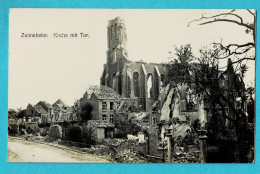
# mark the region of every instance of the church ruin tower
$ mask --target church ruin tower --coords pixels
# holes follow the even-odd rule
[[[103,72],[100,79],[100,85],[108,86],[124,98],[135,98],[138,100],[138,104],[146,111],[150,110],[155,101],[158,99],[160,87],[165,84],[166,70],[166,65],[159,63],[148,63],[141,61],[135,62],[129,60],[126,48],[127,37],[126,32],[126,27],[124,22],[122,18],[118,17],[114,19],[108,21],[107,32],[108,47],[107,54],[107,60],[104,66]]]
[[[126,33],[126,28],[123,19],[119,17],[115,17],[117,18],[108,21],[107,32],[108,47],[107,54],[107,61],[105,65],[104,64],[104,69],[103,74],[101,80],[101,85],[104,85],[109,87],[113,89],[122,96],[122,86],[123,76],[122,71],[126,62],[128,62],[127,57],[126,44],[127,40]],[[124,96],[129,97],[129,93]]]
[[[109,21],[108,23],[107,32],[108,42],[107,61],[109,63],[114,63],[117,61],[126,60],[127,58],[126,43],[127,39],[126,34],[126,28],[123,19],[119,17],[117,17],[114,19]]]

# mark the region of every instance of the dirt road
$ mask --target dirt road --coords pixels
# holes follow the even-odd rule
[[[54,147],[48,145],[35,143],[11,138],[9,138],[8,145],[8,162],[55,162],[84,163],[108,163],[109,161],[101,157],[90,154],[82,154],[80,153]]]

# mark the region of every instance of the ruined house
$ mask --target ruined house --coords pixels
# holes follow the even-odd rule
[[[108,121],[112,123],[114,122],[115,118],[115,112],[117,112],[117,110],[122,110],[123,106],[127,105],[132,106],[137,106],[137,99],[135,98],[131,98],[123,97],[117,93],[112,89],[106,86],[91,86],[85,93],[83,97],[79,100],[82,106],[87,103],[90,103],[93,107],[92,116],[93,116],[92,120],[101,120]]]
[[[247,105],[246,94],[245,96],[246,90],[245,85],[242,78],[241,79],[241,75],[236,74],[231,59],[228,59],[227,64],[227,68],[224,72],[220,74],[219,78],[220,88],[223,89],[223,94],[228,100],[228,102],[222,101],[225,106],[225,111],[228,117],[235,119],[236,119],[236,114],[234,110],[236,111],[240,113],[245,113],[246,118],[245,116],[244,119],[241,115],[243,121],[246,121],[248,116],[247,111]],[[231,126],[232,124],[228,119],[224,119],[223,121],[225,126]],[[232,111],[231,107],[234,109]],[[220,113],[220,115],[222,111],[221,109]]]
[[[95,140],[95,141],[100,142],[105,139],[108,138],[114,138],[115,125],[112,123],[106,120],[88,120],[87,124],[89,129],[91,130],[91,133]]]
[[[52,122],[57,122],[70,121],[74,121],[74,119],[72,115],[72,109],[67,105],[60,99],[59,99],[52,105],[53,107],[53,113],[54,113],[52,118]]]
[[[142,61],[136,62],[130,61],[128,55],[126,47],[127,38],[126,31],[126,27],[122,18],[116,16],[116,18],[108,22],[107,33],[108,42],[107,61],[104,67],[102,75],[100,80],[100,84],[111,88],[123,97],[127,98],[136,97],[138,100],[139,105],[141,105],[144,111],[149,111],[154,102],[158,99],[160,87],[165,85],[166,75],[166,65],[162,63],[161,64],[153,63],[147,63]]]
[[[26,114],[29,118],[27,119],[34,121],[46,122],[50,122],[53,115],[53,109],[52,105],[45,101],[41,101],[34,105],[34,106],[29,103],[26,110]]]
[[[180,82],[176,83],[173,82],[169,84],[161,90],[158,100],[153,106],[146,118],[149,122],[148,131],[149,143],[157,142],[157,147],[165,138],[165,134],[170,127],[172,130],[172,137],[176,139],[184,138],[188,136],[193,136],[194,144],[198,143],[199,139],[194,136],[196,133],[192,135],[194,132],[194,127],[195,122],[199,122],[199,129],[206,129],[206,124],[210,121],[213,125],[216,120],[213,120],[211,111],[208,107],[205,98],[202,93],[196,93],[195,86],[187,81],[185,84]],[[227,69],[224,71],[218,73],[219,85],[225,90],[221,91],[231,104],[233,105],[231,106],[226,102],[223,101],[224,106],[227,107],[225,111],[229,117],[234,118],[236,117],[235,113],[228,107],[232,107],[241,114],[246,112],[245,86],[242,79],[239,75],[235,73],[231,60],[229,59],[227,64]],[[230,122],[222,116],[223,126],[230,127]],[[159,117],[159,121],[155,125],[151,120],[155,117]],[[157,152],[154,148],[153,151],[154,155],[158,154],[158,150]],[[223,114],[221,109],[219,107],[220,113],[218,114]],[[159,129],[151,129],[155,127]]]
[[[32,121],[43,122],[48,122],[48,123],[52,122],[56,122],[71,121],[72,112],[71,108],[62,101],[59,99],[52,105],[45,101],[41,101],[39,102],[35,105],[28,104],[26,111],[26,115],[30,118],[28,119]]]

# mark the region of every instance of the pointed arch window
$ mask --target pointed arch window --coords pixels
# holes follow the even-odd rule
[[[161,81],[162,87],[166,86],[166,79],[165,74],[161,74]]]
[[[153,98],[154,96],[154,81],[153,76],[150,72],[147,76],[147,90],[148,98]]]
[[[139,73],[138,72],[134,72],[133,75],[133,79],[134,89],[134,93],[135,97],[140,97],[140,90],[139,77]]]

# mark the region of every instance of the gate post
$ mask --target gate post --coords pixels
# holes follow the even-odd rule
[[[202,135],[199,136],[200,142],[200,155],[201,163],[206,163],[207,149],[207,145],[206,141],[207,137],[205,134],[205,131],[203,130],[201,130]]]
[[[166,135],[167,137],[167,144],[168,154],[167,161],[168,163],[172,163],[172,130],[173,129],[169,128],[168,127]]]

